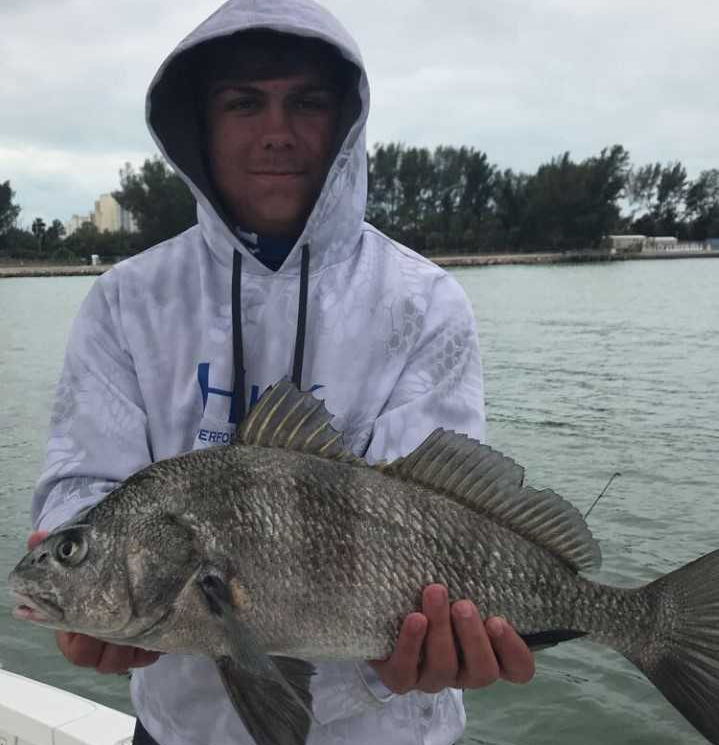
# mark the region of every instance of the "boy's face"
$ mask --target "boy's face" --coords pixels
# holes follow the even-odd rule
[[[335,141],[341,96],[318,67],[312,66],[288,77],[266,80],[251,80],[238,77],[216,81],[210,88],[207,102],[208,156],[214,182],[231,214],[242,229],[274,237],[297,237],[301,232],[324,182]]]

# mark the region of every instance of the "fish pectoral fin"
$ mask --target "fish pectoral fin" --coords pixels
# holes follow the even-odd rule
[[[586,636],[586,632],[572,630],[556,629],[530,634],[519,634],[522,639],[532,652],[536,652],[553,647],[562,642],[580,638]]]
[[[229,654],[217,660],[217,666],[228,694],[239,716],[258,745],[304,745],[313,717],[310,681],[316,670],[311,663],[293,658],[267,655],[263,652],[252,627],[241,619],[241,608],[236,605],[237,587],[233,595],[232,585],[212,569],[199,573],[197,581],[206,599],[210,611],[224,628],[224,635]]]
[[[276,670],[276,676],[268,677],[249,671],[227,656],[217,661],[217,666],[228,695],[247,730],[258,745],[305,745],[311,722],[311,696],[308,685],[315,668],[304,661],[277,657],[275,662],[265,654],[269,664]]]

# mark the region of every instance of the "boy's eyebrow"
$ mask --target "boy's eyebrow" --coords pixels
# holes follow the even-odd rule
[[[225,92],[226,91],[234,91],[239,93],[258,94],[263,93],[260,89],[246,83],[236,83],[228,81],[224,81],[213,86],[210,90],[210,95],[215,96]]]
[[[216,96],[227,91],[232,91],[238,93],[254,95],[263,95],[267,92],[249,83],[244,82],[222,81],[214,85],[210,90],[210,96]],[[306,83],[291,87],[288,92],[292,94],[323,93],[338,94],[339,92],[336,86],[329,83]]]

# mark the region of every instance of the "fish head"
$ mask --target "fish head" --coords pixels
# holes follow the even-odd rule
[[[85,525],[72,525],[53,532],[26,554],[11,573],[8,582],[16,602],[14,617],[48,627],[63,630],[83,632],[116,625],[125,621],[122,604],[118,603],[114,587],[103,586],[98,580],[98,567],[99,543],[92,527]]]
[[[96,521],[90,524],[70,525],[53,532],[26,554],[11,573],[8,581],[16,602],[14,617],[50,628],[81,633],[118,643],[136,643],[170,616],[176,599],[195,571],[197,563],[190,531],[169,515],[145,514],[121,521]]]

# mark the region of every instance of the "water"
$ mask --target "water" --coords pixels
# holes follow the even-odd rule
[[[646,582],[718,546],[719,505],[715,483],[719,445],[719,305],[719,259],[686,260],[547,267],[497,267],[454,271],[473,302],[482,339],[491,443],[525,465],[529,483],[553,488],[586,510],[615,470],[622,474],[592,514],[589,523],[603,545],[604,565],[596,578],[625,586]],[[0,661],[7,668],[129,711],[125,680],[69,666],[59,655],[48,632],[13,621],[3,580],[21,552],[28,528],[31,489],[42,457],[49,409],[70,322],[93,279],[87,278],[0,280],[0,381],[0,474]],[[597,745],[609,742],[636,745],[700,744],[705,742],[631,665],[611,651],[583,642],[573,642],[537,655],[538,673],[532,685],[519,687],[503,684],[467,694],[469,724],[463,742],[502,745]]]

